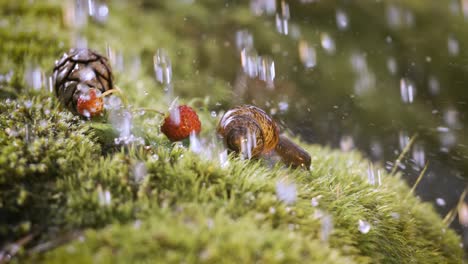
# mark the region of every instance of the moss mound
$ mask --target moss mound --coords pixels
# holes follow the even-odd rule
[[[115,130],[104,121],[88,121],[75,117],[60,107],[58,101],[44,87],[36,91],[26,80],[30,68],[51,69],[55,59],[70,46],[69,29],[62,22],[62,11],[59,0],[30,6],[28,1],[1,1],[1,12],[7,27],[0,28],[0,72],[6,74],[0,83],[0,152],[0,243],[5,245],[29,236],[30,240],[22,246],[16,261],[56,263],[202,262],[327,263],[460,263],[463,254],[458,236],[444,225],[431,206],[408,194],[410,190],[400,178],[382,173],[382,185],[370,185],[367,178],[368,162],[357,153],[343,153],[301,143],[313,156],[311,171],[291,170],[263,161],[245,161],[231,156],[227,166],[192,152],[184,145],[172,144],[158,131],[159,118],[147,113],[134,116],[134,133],[143,138],[144,144],[133,144],[124,147],[113,144]],[[88,38],[88,45],[104,51],[106,41],[125,58],[147,58],[159,46],[168,47],[173,59],[175,75],[183,77],[175,82],[183,99],[209,92],[211,96],[186,102],[197,108],[202,120],[204,137],[212,136],[216,120],[210,113],[217,101],[228,93],[229,87],[222,78],[216,78],[218,69],[214,60],[222,57],[222,50],[208,40],[200,41],[198,32],[210,26],[205,16],[215,7],[221,8],[217,0],[187,6],[167,3],[150,6],[143,1],[136,7],[123,1],[118,1],[111,6],[112,14],[107,25],[92,24],[80,33]],[[163,94],[154,82],[151,61],[145,59],[133,73],[130,66],[116,71],[117,82],[135,106],[164,109]],[[227,14],[220,13],[225,24],[216,28],[219,32],[235,23],[249,24],[248,7],[240,5]],[[280,199],[283,185],[296,195],[289,199]],[[191,26],[177,24],[188,14]],[[153,25],[161,25],[156,34],[144,34],[153,30]],[[18,21],[27,23],[27,27],[15,26]]]

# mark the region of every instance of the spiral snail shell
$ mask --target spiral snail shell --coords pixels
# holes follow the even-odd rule
[[[107,58],[89,49],[71,49],[69,52],[64,54],[55,64],[53,76],[55,93],[61,103],[69,110],[75,114],[78,114],[77,107],[77,102],[79,98],[91,88],[93,88],[102,93],[109,90],[113,89],[113,80],[111,68]]]
[[[294,167],[298,167],[309,168],[311,161],[310,155],[300,147],[287,138],[280,135],[278,126],[274,120],[261,109],[255,106],[247,105],[243,105],[232,109],[226,112],[220,120],[217,128],[217,132],[223,139],[225,145],[228,149],[237,153],[241,153],[250,158],[255,158],[268,153],[274,149],[285,164]]]

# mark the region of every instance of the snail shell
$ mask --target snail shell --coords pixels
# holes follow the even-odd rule
[[[245,106],[236,107],[226,112],[219,122],[217,130],[218,134],[222,137],[227,148],[238,153],[242,152],[243,148],[248,141],[252,142],[251,157],[258,157],[260,154],[269,152],[275,148],[279,140],[279,129],[275,122],[261,109],[257,107],[249,105],[243,105]]]
[[[245,145],[245,142],[250,140],[253,144],[251,146],[251,157],[256,157],[269,152],[274,149],[276,153],[280,156],[282,160],[287,166],[296,167],[301,167],[305,169],[309,168],[311,164],[311,157],[306,151],[289,139],[283,136],[279,136],[279,130],[276,122],[261,109],[257,107],[248,105],[244,105],[227,111],[218,124],[217,132],[223,138],[225,146],[230,150],[239,153],[244,152],[243,148],[250,147]]]
[[[56,61],[53,76],[55,93],[61,103],[69,110],[75,114],[78,114],[77,107],[77,103],[78,99],[82,94],[86,93],[88,88],[94,88],[98,90],[102,93],[113,88],[113,80],[111,68],[107,58],[89,49],[71,49],[69,52],[64,54],[60,60]]]

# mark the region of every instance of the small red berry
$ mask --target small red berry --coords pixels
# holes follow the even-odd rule
[[[176,110],[171,112],[165,119],[163,124],[160,130],[172,141],[179,141],[189,137],[192,132],[198,134],[201,129],[201,123],[196,112],[190,107],[185,105],[180,105]]]
[[[103,98],[97,95],[96,89],[92,88],[90,89],[89,89],[88,93],[79,97],[77,101],[77,110],[82,116],[89,117],[93,117],[101,114],[103,110],[104,106]]]

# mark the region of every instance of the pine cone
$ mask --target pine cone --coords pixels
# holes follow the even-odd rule
[[[102,93],[113,88],[112,72],[107,58],[89,49],[72,49],[67,53],[65,53],[59,61],[56,61],[54,69],[54,81],[55,93],[61,103],[69,110],[75,114],[78,114],[77,107],[77,102],[80,96],[90,88],[94,88],[98,90]]]

